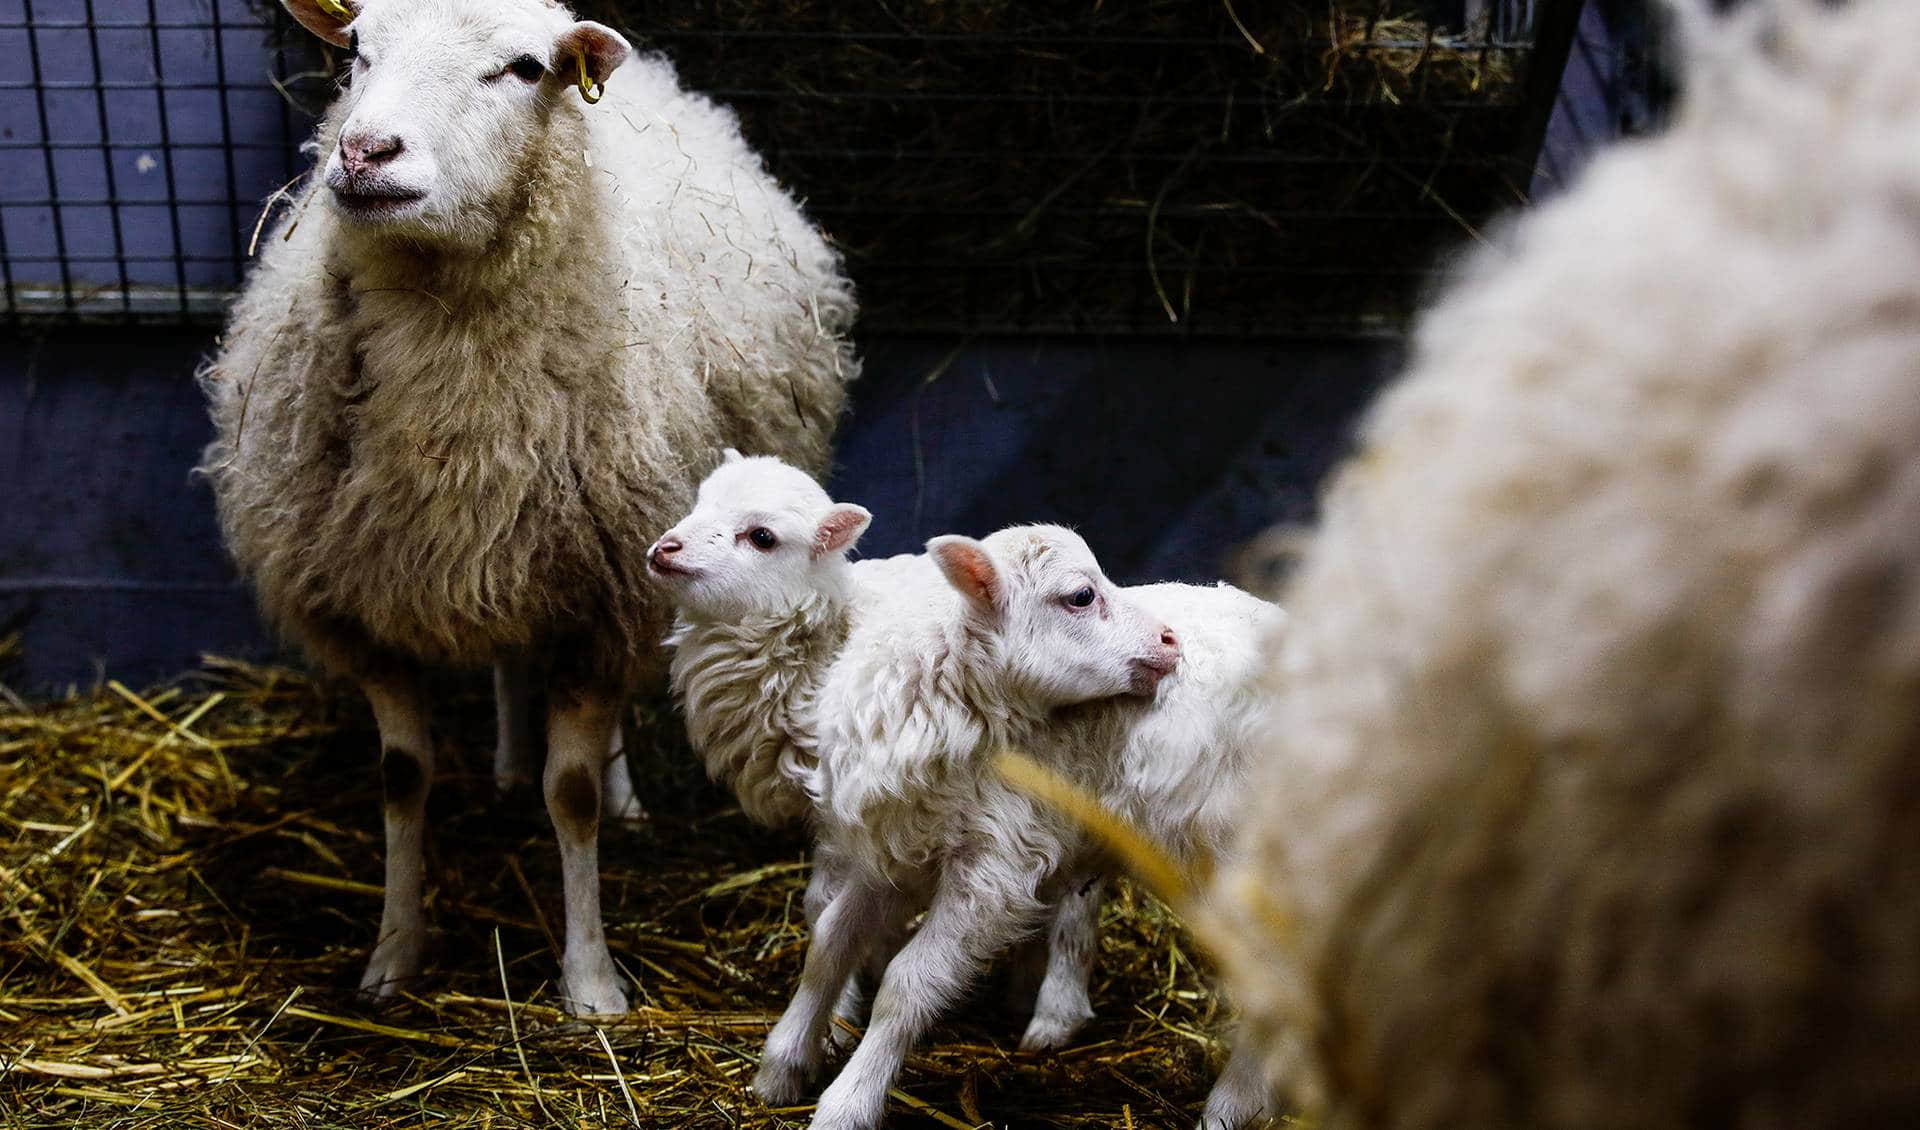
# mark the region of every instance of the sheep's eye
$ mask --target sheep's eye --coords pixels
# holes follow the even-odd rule
[[[1090,587],[1084,587],[1067,597],[1066,602],[1071,608],[1085,608],[1093,605],[1096,595],[1094,589]]]
[[[545,75],[546,67],[532,55],[522,55],[512,60],[506,68],[518,78],[529,83],[537,82]]]
[[[349,30],[349,51],[357,56],[359,49],[357,31]]]
[[[778,538],[771,530],[765,527],[756,527],[749,532],[748,539],[756,548],[762,551],[770,551],[778,545]]]

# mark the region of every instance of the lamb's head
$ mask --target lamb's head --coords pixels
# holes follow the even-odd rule
[[[699,487],[695,508],[652,546],[648,555],[649,574],[669,591],[683,615],[690,619],[729,622],[760,614],[783,615],[817,594],[837,599],[845,590],[848,551],[872,519],[868,511],[857,505],[834,502],[809,475],[772,457],[745,457],[728,448],[724,461]]]
[[[1150,697],[1177,662],[1180,648],[1171,628],[1106,578],[1083,538],[1058,526],[1015,526],[978,541],[956,535],[934,538],[927,549],[949,583],[962,595],[966,614],[977,629],[994,637],[1008,687],[1033,706],[1045,709],[1126,694]]]
[[[621,35],[593,21],[577,21],[553,0],[281,0],[298,22],[323,39],[353,52],[350,75],[333,111],[339,138],[324,160],[325,193],[336,213],[354,226],[426,245],[479,249],[489,243],[524,191],[528,171],[555,119],[555,111],[582,79],[602,85],[630,52]]]

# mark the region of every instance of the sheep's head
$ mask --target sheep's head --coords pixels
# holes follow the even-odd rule
[[[807,474],[772,457],[744,457],[729,448],[724,461],[700,486],[694,510],[651,546],[648,557],[649,575],[668,589],[682,612],[690,617],[729,622],[757,614],[783,614],[816,594],[839,596],[845,580],[846,554],[872,519],[868,511],[856,505],[836,502]]]
[[[524,184],[530,159],[547,135],[555,108],[580,85],[583,67],[589,83],[603,84],[630,52],[619,33],[592,21],[575,21],[565,9],[544,0],[281,0],[299,22],[324,40],[353,51],[351,72],[336,107],[337,143],[325,157],[323,173],[330,205],[354,226],[432,245],[483,247],[492,239]]]
[[[981,541],[955,536],[934,538],[927,549],[947,580],[964,599],[967,614],[980,629],[998,638],[1003,671],[1015,691],[1043,709],[1121,695],[1151,696],[1176,665],[1180,649],[1171,628],[1105,577],[1086,543],[1070,530],[1055,526],[1019,526],[1000,531]]]

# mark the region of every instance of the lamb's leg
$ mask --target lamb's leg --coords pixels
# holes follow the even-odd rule
[[[816,1130],[871,1130],[882,1122],[887,1094],[908,1052],[988,961],[1020,938],[1037,908],[1031,894],[989,882],[995,874],[1017,873],[1017,869],[986,863],[962,878],[954,864],[943,878],[922,924],[889,965],[874,1002],[871,1021],[862,1040],[839,1075],[820,1097],[811,1126]]]
[[[1209,1094],[1199,1126],[1201,1130],[1238,1130],[1263,1123],[1267,1117],[1267,1086],[1261,1052],[1254,1042],[1236,1038],[1229,1059]]]
[[[497,737],[493,768],[496,792],[503,795],[529,783],[532,763],[531,684],[527,663],[520,658],[502,658],[494,666],[494,689],[497,725]]]
[[[903,912],[884,922],[875,922],[865,959],[845,985],[834,1011],[834,1019],[845,1023],[830,1026],[829,1038],[835,1047],[842,1052],[850,1051],[859,1040],[855,1032],[847,1030],[863,1028],[868,1021],[870,998],[882,981],[887,968],[906,940],[906,916]]]
[[[890,922],[870,924],[872,932],[865,959],[853,973],[846,978],[832,1013],[833,1024],[828,1027],[828,1039],[841,1051],[850,1050],[857,1038],[848,1028],[862,1028],[866,1022],[869,993],[879,984],[886,967],[902,943],[905,930],[904,915],[895,914]],[[816,848],[811,876],[803,899],[803,906],[810,933],[816,930],[819,917],[844,885],[842,870],[826,846]]]
[[[1088,984],[1097,950],[1098,925],[1104,892],[1102,879],[1098,875],[1075,878],[1056,906],[1046,939],[1045,972],[1035,999],[1033,1012],[1019,1046],[1024,1050],[1047,1050],[1065,1047],[1094,1014],[1090,1000]]]
[[[569,1011],[577,1015],[623,1013],[628,1008],[625,991],[606,944],[601,912],[597,841],[600,820],[602,767],[622,698],[609,692],[555,692],[550,697],[548,724],[548,757],[543,781],[545,798],[560,847],[565,905],[565,941],[562,961],[563,991]]]
[[[634,792],[627,754],[627,735],[628,723],[624,717],[626,710],[621,708],[622,719],[614,728],[603,774],[603,815],[610,821],[627,824],[636,824],[646,819],[646,813]]]
[[[824,1060],[824,1035],[834,1006],[846,981],[867,951],[877,921],[899,919],[900,893],[882,883],[861,878],[850,878],[841,883],[815,922],[799,986],[783,1015],[770,1034],[751,1090],[766,1104],[780,1107],[798,1100]]]
[[[416,672],[388,667],[377,677],[362,678],[361,686],[373,709],[381,743],[380,761],[386,846],[383,904],[379,936],[360,984],[361,991],[380,997],[390,996],[406,981],[418,975],[425,938],[423,907],[425,808],[434,765],[426,702]]]

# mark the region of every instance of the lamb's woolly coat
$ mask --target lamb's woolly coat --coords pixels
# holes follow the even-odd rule
[[[1410,375],[1373,412],[1287,599],[1293,619],[1275,665],[1276,728],[1242,869],[1224,879],[1221,895],[1245,914],[1233,990],[1273,1042],[1275,1069],[1294,1094],[1324,1103],[1327,1127],[1860,1127],[1920,1122],[1920,652],[1920,66],[1920,8],[1904,0],[1858,0],[1846,10],[1783,2],[1702,42],[1686,111],[1667,136],[1604,156],[1577,191],[1518,224],[1509,254],[1484,256],[1424,319]]]
[[[809,822],[813,811],[814,776],[818,764],[816,699],[856,620],[882,616],[892,600],[922,603],[930,594],[946,600],[937,573],[921,557],[903,556],[849,563],[844,589],[814,592],[791,607],[730,621],[682,617],[667,640],[673,652],[669,674],[694,748],[701,756],[710,776],[731,788],[746,814],[755,821],[774,826]]]
[[[333,666],[355,671],[383,651],[464,667],[542,646],[595,683],[629,684],[667,626],[665,605],[643,576],[642,550],[691,500],[693,486],[728,444],[822,470],[854,364],[845,335],[854,307],[838,258],[744,143],[732,113],[680,88],[667,62],[642,56],[626,63],[595,107],[564,97],[552,105],[548,140],[519,172],[526,188],[497,245],[475,258],[375,248],[321,205],[319,177],[268,236],[217,355],[203,372],[218,434],[203,458],[229,546],[271,620]],[[318,131],[321,153],[336,144],[338,109]]]
[[[848,943],[841,907],[875,908],[883,925],[926,905],[926,923],[888,967],[867,1034],[816,1108],[816,1125],[844,1128],[874,1126],[905,1053],[964,984],[1098,866],[1079,830],[1066,817],[1009,786],[989,766],[992,755],[1009,748],[1026,752],[1090,789],[1111,807],[1129,813],[1185,854],[1209,854],[1224,844],[1244,794],[1245,770],[1265,709],[1252,688],[1266,641],[1284,621],[1278,608],[1226,586],[1155,585],[1121,591],[1151,614],[1145,623],[1171,624],[1180,641],[1180,661],[1150,699],[1105,699],[1058,711],[1034,701],[1010,684],[1004,650],[1031,643],[1007,637],[951,592],[928,591],[922,583],[917,600],[905,592],[889,611],[856,624],[818,695],[819,763],[815,779],[822,844],[846,873],[843,892],[822,916],[799,993],[770,1037],[755,1090],[767,1099],[786,1102],[810,1068],[824,987],[813,983],[816,968],[834,968],[831,948]],[[1262,1108],[1239,1056],[1208,1101],[1209,1124],[1240,1126]],[[991,538],[1009,590],[1032,584],[1015,578],[1050,551],[1046,536],[1015,529]]]

